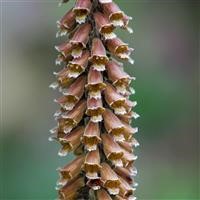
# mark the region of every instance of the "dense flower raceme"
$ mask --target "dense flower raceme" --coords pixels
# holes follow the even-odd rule
[[[132,32],[132,30],[128,25],[131,18],[124,13],[112,0],[76,0],[73,7],[57,22],[58,30],[57,37],[63,36],[67,37],[66,41],[55,47],[59,54],[56,60],[56,65],[63,65],[63,68],[58,72],[54,72],[57,80],[49,86],[54,89],[58,88],[62,95],[54,101],[60,105],[60,109],[55,112],[54,116],[57,122],[57,126],[50,130],[51,134],[50,140],[55,140],[61,145],[58,156],[65,156],[70,152],[74,153],[76,158],[65,166],[57,168],[60,176],[57,182],[58,195],[60,200],[90,199],[103,200],[131,200],[135,199],[135,188],[137,185],[133,178],[137,173],[134,163],[137,158],[134,154],[134,150],[139,144],[133,135],[139,130],[131,125],[131,120],[140,116],[133,110],[137,103],[129,100],[129,96],[135,92],[130,86],[131,81],[135,79],[125,72],[122,65],[118,60],[127,61],[133,64],[133,61],[130,56],[133,50],[130,46],[118,38],[114,31],[118,27]],[[69,2],[67,0],[62,0],[60,4]]]

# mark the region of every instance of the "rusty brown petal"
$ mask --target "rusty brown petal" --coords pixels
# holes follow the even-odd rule
[[[76,178],[70,181],[64,186],[58,190],[59,195],[59,199],[62,200],[72,200],[76,199],[77,193],[78,190],[85,185],[84,178],[82,177],[78,177],[80,178]]]
[[[106,54],[106,51],[104,46],[102,42],[99,38],[94,38],[92,42],[92,47],[90,61],[92,62],[92,66],[95,70],[99,71],[103,71],[105,70],[105,66],[109,60]]]
[[[116,26],[123,26],[124,24],[123,22],[124,14],[120,9],[117,4],[114,3],[114,2],[110,2],[112,3],[103,4],[103,11],[108,17],[115,27]]]
[[[111,168],[107,163],[102,163],[101,165],[102,167],[100,172],[101,176],[101,179],[103,183],[104,188],[106,188],[111,195],[117,195],[119,192],[120,183],[119,179],[117,175]]]
[[[103,78],[101,72],[98,71],[93,69],[94,68],[90,68],[88,75],[88,85],[87,83],[86,87],[89,91],[89,97],[92,98],[92,97],[97,99],[100,98],[101,98],[101,91],[105,89],[106,85],[103,81]]]
[[[84,163],[83,169],[86,173],[87,178],[90,179],[94,179],[98,178],[98,173],[99,173],[101,168],[100,161],[100,157],[99,150],[97,149],[93,151],[87,153]]]
[[[108,133],[112,134],[115,140],[118,141],[123,141],[125,139],[123,133],[125,129],[124,125],[122,123],[119,119],[113,112],[108,109],[106,109],[103,114],[104,124],[105,127]]]
[[[103,149],[106,156],[108,160],[109,160],[116,166],[122,167],[123,165],[122,161],[123,153],[122,149],[120,147],[114,140],[111,135],[106,134],[102,134],[101,136],[103,145]]]
[[[84,127],[82,126],[80,126],[78,127],[66,135],[67,134],[65,134],[60,137],[58,137],[58,141],[61,143],[62,147],[58,154],[58,155],[62,156],[66,156],[68,153],[69,152],[74,151],[81,143],[81,138],[83,134],[84,130]]]
[[[71,162],[62,168],[58,168],[59,173],[60,177],[61,178],[57,181],[57,185],[61,185],[63,186],[70,180],[71,180],[76,177],[80,174],[81,170],[85,157],[86,156],[82,155],[76,158]]]
[[[76,58],[81,56],[82,54],[82,50],[85,48],[89,38],[89,34],[91,30],[91,25],[88,23],[81,25],[76,31],[69,42],[72,44],[73,48],[72,52],[72,56]]]
[[[85,147],[88,151],[92,151],[97,149],[97,144],[101,142],[100,133],[99,124],[97,123],[95,123],[91,121],[89,121],[86,127],[83,135],[82,142],[85,146]]]
[[[109,21],[109,19],[100,12],[96,12],[95,14],[94,12],[94,17],[97,28],[99,32],[103,35],[106,40],[108,39],[112,39],[116,37],[116,34],[113,32],[115,28]]]
[[[74,9],[73,7],[73,12],[74,12],[76,17],[76,21],[80,24],[85,23],[87,15],[89,14],[92,4],[90,0],[76,0],[76,3]]]
[[[65,123],[63,129],[66,134],[72,130],[73,128],[77,126],[80,121],[81,121],[86,109],[86,101],[84,100],[82,100],[78,102],[74,108],[70,111],[63,114],[62,113],[62,118],[63,118]]]
[[[101,189],[97,191],[97,200],[112,200],[112,199],[108,193],[105,191],[107,190]]]
[[[102,99],[98,98],[99,99],[93,98],[88,98],[87,103],[87,109],[86,114],[91,117],[91,121],[97,123],[97,122],[101,122],[102,120],[102,115],[105,110],[105,108],[103,108]]]

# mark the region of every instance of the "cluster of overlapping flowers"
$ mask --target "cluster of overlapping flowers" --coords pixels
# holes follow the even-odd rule
[[[51,130],[51,140],[56,140],[61,144],[61,148],[58,154],[61,156],[66,156],[68,152],[73,152],[77,157],[70,163],[59,169],[60,178],[57,183],[58,185],[59,199],[65,200],[84,199],[91,199],[94,197],[99,200],[122,200],[135,199],[134,192],[136,184],[133,178],[137,172],[133,162],[138,158],[134,154],[134,147],[139,145],[134,135],[139,129],[131,127],[131,119],[139,116],[132,110],[136,106],[136,102],[131,102],[128,97],[134,92],[130,87],[130,82],[135,77],[130,77],[124,70],[121,64],[116,59],[126,60],[133,64],[130,54],[133,50],[125,43],[118,38],[114,32],[115,28],[119,27],[132,32],[128,25],[130,18],[111,0],[76,0],[74,7],[70,10],[57,22],[59,30],[57,36],[69,35],[67,41],[57,46],[56,49],[59,53],[56,60],[56,64],[65,66],[62,70],[55,74],[58,80],[49,86],[54,89],[58,88],[63,95],[55,101],[62,107],[55,113],[55,117],[58,123],[56,127]],[[86,197],[81,197],[81,192],[86,189]],[[63,0],[63,4],[68,1]]]

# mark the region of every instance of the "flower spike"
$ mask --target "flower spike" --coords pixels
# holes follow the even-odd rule
[[[128,44],[124,42],[116,35],[115,31],[119,28],[133,32],[129,26],[129,22],[132,18],[122,11],[120,7],[112,0],[75,0],[72,8],[67,11],[57,22],[58,31],[57,36],[67,36],[64,41],[55,46],[56,51],[58,52],[55,64],[62,67],[59,71],[53,72],[56,79],[49,87],[53,89],[57,89],[62,94],[54,100],[60,106],[53,115],[57,123],[50,131],[50,141],[56,141],[61,146],[57,154],[62,157],[73,154],[75,158],[63,167],[58,168],[59,178],[57,182],[58,200],[74,200],[78,199],[99,200],[135,200],[135,188],[137,184],[134,179],[137,173],[135,165],[136,160],[135,149],[139,144],[134,135],[138,132],[138,127],[132,127],[132,121],[139,117],[135,109],[137,102],[130,100],[130,95],[134,94],[135,90],[131,86],[131,81],[136,79],[125,72],[126,66],[120,63],[126,61],[133,64],[134,61],[130,57],[133,50]],[[70,0],[60,0],[60,5],[68,2]]]

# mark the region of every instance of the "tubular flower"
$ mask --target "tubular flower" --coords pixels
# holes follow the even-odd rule
[[[135,200],[135,188],[137,184],[134,179],[137,173],[134,161],[138,158],[135,154],[135,147],[139,146],[138,141],[134,138],[139,129],[131,125],[133,119],[140,117],[135,111],[136,102],[129,99],[130,95],[134,93],[134,89],[130,87],[131,82],[136,79],[127,74],[121,62],[116,60],[133,62],[130,56],[133,50],[115,34],[115,30],[119,27],[130,31],[129,22],[132,18],[125,14],[113,0],[76,0],[73,7],[57,22],[58,30],[57,36],[67,36],[66,40],[55,47],[58,53],[55,64],[62,67],[58,72],[54,72],[56,79],[49,87],[53,89],[58,89],[61,95],[54,100],[59,107],[54,115],[57,125],[50,130],[51,135],[49,139],[51,141],[55,140],[59,143],[60,149],[57,154],[62,157],[70,153],[76,155],[74,159],[63,167],[58,167],[59,178],[57,182],[58,198],[60,200],[96,199],[97,200]],[[68,0],[61,0],[59,5],[69,2]]]

